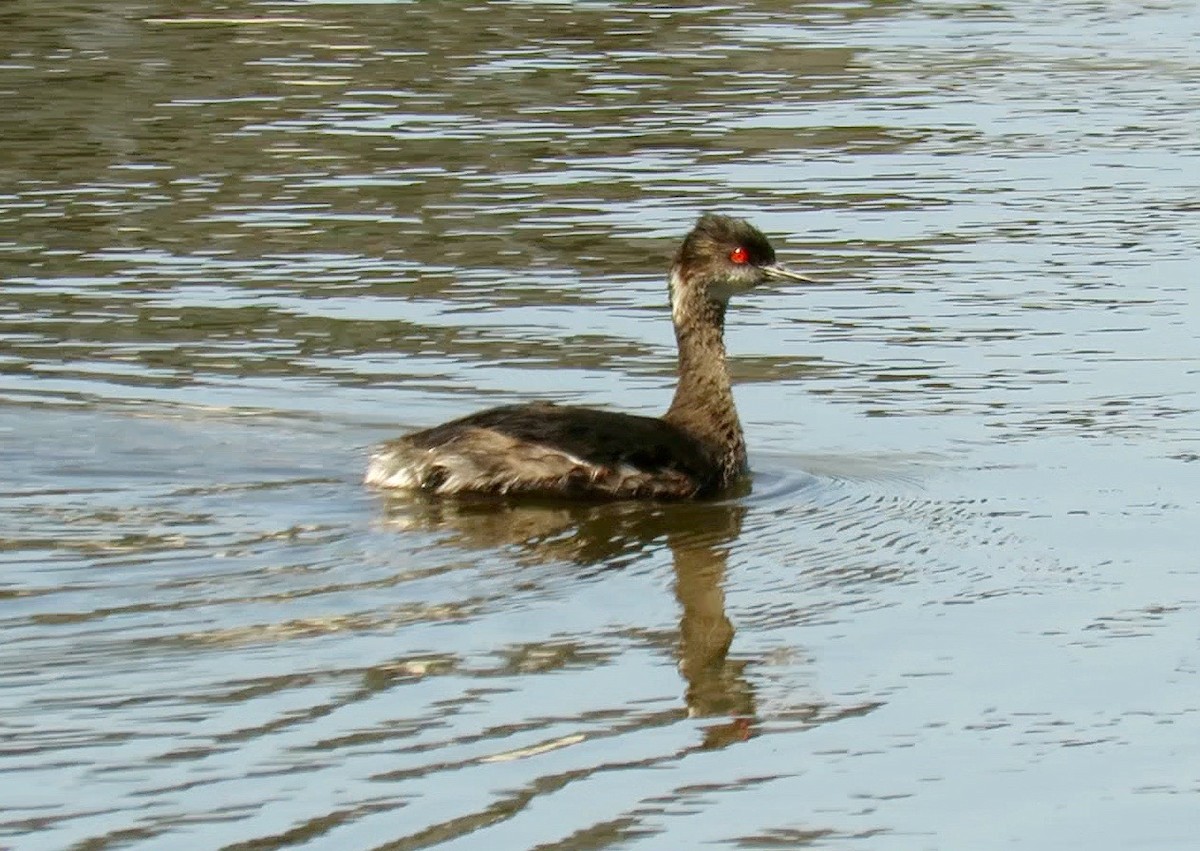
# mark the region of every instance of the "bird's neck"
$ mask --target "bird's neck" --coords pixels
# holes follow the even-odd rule
[[[746,464],[744,437],[734,402],[723,337],[726,303],[709,299],[699,290],[682,285],[677,269],[672,271],[671,289],[673,317],[678,348],[679,380],[673,400],[664,418],[708,447],[720,462],[728,482],[744,471]]]

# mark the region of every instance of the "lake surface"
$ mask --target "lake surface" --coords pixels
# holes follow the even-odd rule
[[[185,4],[7,1],[0,14],[0,676],[0,848],[663,849],[1183,849],[1200,830],[1200,17],[1193,2],[830,2],[686,6],[618,2]],[[828,286],[757,291],[733,305],[727,334],[754,476],[749,489],[700,505],[451,504],[381,496],[359,483],[372,444],[488,405],[540,398],[657,414],[670,399],[675,365],[664,274],[676,242],[705,209],[745,216],[771,235],[780,257]]]

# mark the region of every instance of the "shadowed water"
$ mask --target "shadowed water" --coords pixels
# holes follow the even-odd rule
[[[1200,520],[1199,208],[1200,17],[1189,3],[755,3],[677,8],[641,3],[40,4],[9,0],[0,13],[0,657],[0,848],[999,848],[1189,848],[1200,829],[1196,523]],[[746,216],[770,235],[781,258],[829,286],[757,291],[732,305],[727,335],[754,475],[751,486],[703,505],[571,504],[394,498],[359,484],[372,444],[492,404],[539,398],[658,414],[670,399],[675,365],[664,274],[676,242],[705,209]]]

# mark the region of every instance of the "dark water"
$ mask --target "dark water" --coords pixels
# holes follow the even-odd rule
[[[10,0],[0,8],[0,729],[0,848],[627,848],[1082,849],[1191,848],[1200,832],[1200,341],[1200,59],[1200,16],[1192,3],[761,3],[700,7],[626,3],[47,4]],[[370,445],[400,431],[498,402],[540,397],[656,413],[669,399],[675,360],[663,276],[672,247],[700,210],[744,214],[772,235],[782,257],[832,286],[758,293],[735,305],[728,335],[755,474],[752,491],[697,506],[476,505],[386,499],[358,484]]]

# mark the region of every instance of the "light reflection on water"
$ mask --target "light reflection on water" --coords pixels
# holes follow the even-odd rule
[[[200,7],[187,19],[129,4],[51,14],[18,0],[3,15],[12,43],[0,63],[0,429],[0,846],[278,847],[900,847],[1185,847],[1197,831],[1195,765],[1179,758],[1197,737],[1194,537],[1200,353],[1196,341],[1196,17],[1178,3],[1158,7],[845,4],[678,9],[616,4],[295,4],[236,14]],[[358,484],[368,446],[399,431],[514,398],[548,398],[657,413],[669,397],[674,361],[662,273],[675,241],[704,208],[746,215],[772,235],[781,255],[831,286],[757,293],[734,307],[728,337],[755,470],[753,489],[713,504],[676,506],[481,504],[386,499]]]

